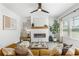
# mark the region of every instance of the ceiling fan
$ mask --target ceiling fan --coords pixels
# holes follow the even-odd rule
[[[42,4],[40,3],[38,3],[38,8],[35,10],[29,13],[33,13],[37,11],[41,11],[46,13],[50,13],[49,12],[43,9],[42,8]]]

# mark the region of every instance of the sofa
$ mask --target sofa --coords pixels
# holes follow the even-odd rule
[[[35,56],[61,56],[63,55],[60,53],[58,53],[60,52],[55,49],[50,50],[46,49],[31,49],[31,51],[34,57]],[[16,44],[14,43],[4,48],[13,48],[15,49],[16,48]],[[75,55],[74,53],[75,56],[79,56],[79,48],[76,48],[75,51]],[[68,53],[62,56],[72,56],[73,56],[71,52],[69,52],[71,51],[67,52]],[[3,48],[0,48],[0,56],[4,56],[2,50]]]
[[[49,54],[49,50],[45,49],[32,49],[31,51],[34,57],[35,56],[48,56]],[[5,47],[6,48],[14,48],[15,49],[17,45],[14,43]],[[0,56],[4,56],[2,52],[3,47],[2,49],[1,47],[0,52]]]

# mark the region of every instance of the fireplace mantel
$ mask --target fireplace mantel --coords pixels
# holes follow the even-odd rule
[[[36,27],[32,27],[32,29],[48,29],[47,25],[46,27],[42,26],[37,27],[39,26],[34,26]]]

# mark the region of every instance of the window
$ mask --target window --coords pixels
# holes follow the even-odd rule
[[[68,36],[68,22],[69,21],[65,20],[63,22],[63,32],[64,36]]]
[[[63,23],[63,32],[64,36],[69,36],[74,39],[79,39],[79,16],[75,17],[72,17],[74,18],[64,20]]]
[[[79,38],[79,16],[75,17],[74,17],[72,21],[71,19],[72,23],[72,27],[71,36],[73,38],[77,38],[75,39]]]

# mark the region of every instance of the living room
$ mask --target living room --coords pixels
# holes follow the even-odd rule
[[[0,55],[3,56],[13,56],[11,55],[16,56],[14,55],[23,56],[30,56],[28,55],[33,56],[72,56],[79,55],[79,45],[78,47],[79,42],[78,37],[79,39],[78,33],[79,35],[79,18],[78,20],[79,16],[79,3],[0,3]]]

